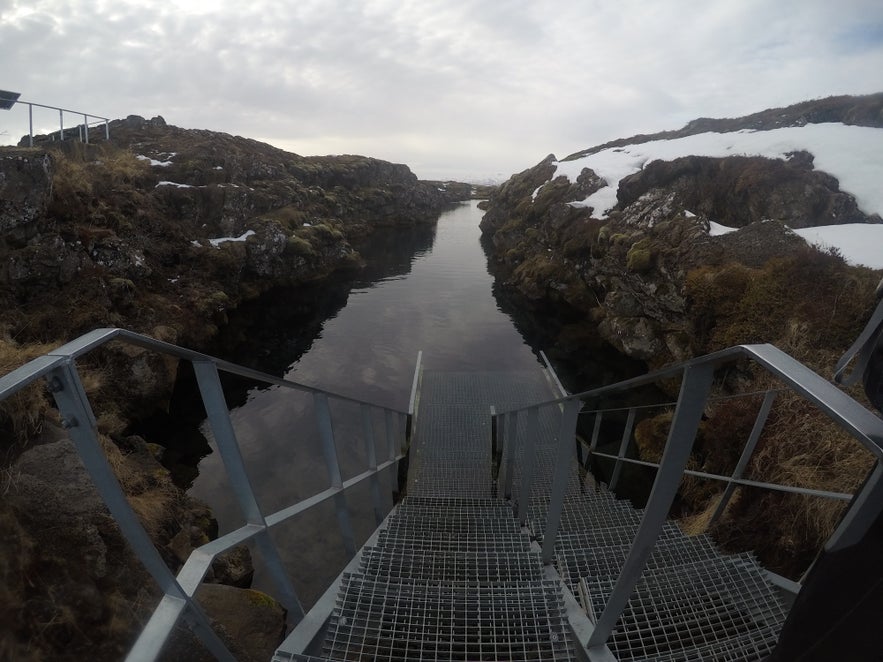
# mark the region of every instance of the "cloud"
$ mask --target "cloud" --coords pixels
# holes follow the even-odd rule
[[[423,177],[442,172],[482,175],[520,171],[555,150],[564,155],[615,137],[679,126],[697,116],[731,116],[829,94],[875,92],[883,65],[883,10],[876,1],[850,0],[834,4],[818,0],[674,2],[490,2],[479,0],[357,0],[233,3],[228,0],[146,3],[127,0],[93,3],[52,0],[7,0],[0,12],[0,58],[6,87],[23,93],[23,98],[115,117],[162,114],[170,123],[260,138],[300,153],[360,152],[409,164]],[[14,139],[26,130],[26,119],[12,111],[0,121]],[[40,117],[40,127],[55,128],[52,115]]]

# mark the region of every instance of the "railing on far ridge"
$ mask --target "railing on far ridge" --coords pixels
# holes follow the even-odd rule
[[[592,409],[586,413],[596,415],[588,455],[615,461],[610,487],[616,486],[624,462],[657,468],[645,511],[626,560],[606,606],[594,624],[594,630],[583,644],[587,649],[603,646],[613,631],[643,571],[669,513],[683,475],[692,475],[728,483],[713,517],[719,517],[736,486],[740,485],[852,501],[825,547],[830,551],[859,541],[883,507],[883,421],[825,379],[770,344],[738,346],[616,384],[493,415],[495,447],[501,450],[498,484],[501,497],[517,497],[517,517],[524,523],[530,503],[535,461],[521,462],[525,458],[533,458],[541,411],[549,406],[559,410],[558,444],[548,508],[542,555],[546,564],[552,560],[568,477],[568,466],[575,457],[576,423],[582,406],[610,395],[623,393],[663,380],[681,377],[680,390],[661,462],[651,463],[626,457],[638,407],[626,407],[627,418],[618,455],[599,452],[597,446],[604,409]],[[731,476],[723,476],[686,469],[704,409],[709,401],[715,368],[742,359],[749,359],[779,380],[785,387],[811,403],[875,456],[876,462],[856,495],[748,480],[742,477],[759,439],[776,394],[767,391],[751,433]],[[516,463],[521,463],[519,494],[513,496],[513,476]],[[523,434],[521,447],[516,452],[519,428]],[[576,443],[582,454],[581,442]]]
[[[347,490],[368,480],[377,524],[383,520],[384,510],[379,482],[380,473],[394,466],[406,455],[412,413],[387,408],[309,387],[125,330],[112,328],[95,330],[0,377],[0,401],[44,377],[57,405],[62,421],[93,481],[133,550],[163,592],[162,599],[127,657],[131,660],[156,660],[178,621],[183,618],[210,653],[219,660],[235,660],[211,626],[194,595],[216,555],[250,540],[255,542],[280,601],[294,620],[300,620],[305,614],[269,530],[331,499],[334,503],[343,544],[350,559],[355,555],[356,545],[345,494]],[[233,491],[246,524],[194,550],[176,577],[169,569],[129,504],[100,446],[96,429],[96,420],[76,367],[76,359],[111,341],[119,341],[192,363],[209,423]],[[247,474],[221,386],[218,371],[230,373],[262,383],[311,394],[322,450],[330,481],[329,488],[271,514],[263,514]],[[343,401],[360,408],[368,469],[344,481],[340,472],[330,401]],[[374,416],[382,418],[387,454],[385,458],[378,457]]]

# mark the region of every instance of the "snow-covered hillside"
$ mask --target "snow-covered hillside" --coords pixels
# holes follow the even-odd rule
[[[620,180],[639,171],[648,163],[655,160],[667,161],[686,156],[726,157],[731,156],[760,156],[785,159],[792,152],[806,151],[814,155],[814,167],[837,178],[841,190],[853,195],[860,209],[867,214],[883,214],[883,129],[827,123],[760,131],[742,131],[726,133],[704,133],[671,140],[657,140],[644,143],[606,149],[575,160],[557,162],[553,178],[564,175],[574,182],[584,168],[590,168],[609,184],[584,200],[570,203],[575,206],[592,206],[599,217],[605,215],[617,202],[616,194]],[[883,225],[850,224],[800,229],[798,233],[813,244],[836,247],[848,261],[883,270]]]

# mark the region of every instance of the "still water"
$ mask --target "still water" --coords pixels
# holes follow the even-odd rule
[[[310,323],[295,314],[288,328],[278,323],[279,313],[296,308],[299,303],[283,294],[246,313],[247,320],[240,320],[249,336],[262,339],[258,346],[245,344],[232,359],[286,376],[294,381],[390,407],[406,410],[418,351],[422,351],[424,369],[494,371],[522,370],[537,367],[538,359],[494,298],[486,256],[480,244],[479,222],[483,213],[473,200],[441,215],[435,228],[384,231],[361,250],[371,265],[344,288],[319,288],[315,304],[327,307],[327,319]],[[230,412],[249,474],[265,514],[327,488],[328,478],[313,427],[310,396],[280,388],[251,387]],[[302,601],[309,607],[347,562],[331,505],[281,526],[275,535]],[[214,509],[222,534],[244,524],[225,480],[217,452],[202,459],[191,493]],[[365,469],[365,455],[361,440],[336,428],[338,454],[345,479]],[[368,488],[347,493],[359,545],[374,529]],[[271,591],[258,569],[256,585]],[[288,356],[293,360],[280,367],[271,364]],[[333,413],[346,417],[349,413],[339,406]],[[214,448],[208,429],[202,428]]]

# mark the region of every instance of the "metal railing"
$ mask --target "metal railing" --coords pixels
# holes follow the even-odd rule
[[[493,415],[492,428],[497,436],[495,447],[502,449],[498,479],[501,495],[512,498],[514,466],[521,461],[517,516],[523,523],[528,513],[534,472],[534,446],[541,409],[554,406],[560,411],[560,427],[543,543],[542,559],[548,564],[552,558],[568,480],[568,464],[573,460],[578,416],[583,405],[657,382],[681,377],[681,385],[661,462],[653,463],[626,457],[638,407],[626,407],[627,419],[617,455],[597,451],[602,418],[606,410],[598,409],[587,411],[596,415],[588,455],[614,460],[611,487],[618,481],[624,462],[656,468],[657,470],[643,516],[615,586],[586,643],[588,650],[605,645],[623,612],[651,554],[671,508],[684,474],[724,481],[727,485],[713,517],[719,517],[736,487],[740,485],[852,501],[825,546],[830,552],[860,541],[883,506],[883,421],[829,382],[771,344],[738,346],[612,385]],[[686,469],[704,410],[709,403],[715,368],[747,358],[780,381],[785,387],[811,403],[874,455],[876,461],[860,490],[855,495],[748,480],[742,477],[761,435],[775,397],[775,391],[766,392],[749,438],[731,475],[723,476]],[[525,431],[520,451],[516,451],[518,427]]]
[[[250,540],[254,541],[282,604],[296,621],[305,614],[269,530],[329,500],[334,503],[344,547],[350,559],[355,555],[356,547],[345,491],[368,480],[378,526],[384,517],[379,480],[380,473],[396,465],[406,452],[412,412],[395,410],[309,387],[125,330],[98,329],[20,367],[0,379],[0,401],[42,378],[46,380],[58,408],[62,426],[66,428],[92,480],[133,550],[163,592],[162,599],[129,654],[128,660],[155,660],[178,622],[182,617],[210,653],[220,660],[235,659],[210,625],[205,613],[193,597],[216,555]],[[246,524],[194,550],[176,576],[169,570],[129,503],[99,443],[95,417],[75,364],[78,358],[111,341],[120,341],[192,363],[210,426],[233,491]],[[219,371],[280,387],[310,393],[330,483],[329,488],[271,514],[263,514],[247,474],[221,386]],[[329,401],[344,401],[360,408],[368,469],[344,481],[340,468]],[[378,457],[373,416],[382,416],[387,452],[385,460]]]

